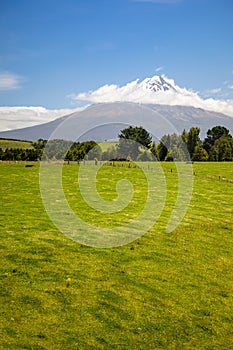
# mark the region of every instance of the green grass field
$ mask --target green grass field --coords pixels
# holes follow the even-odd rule
[[[0,349],[60,350],[117,349],[231,349],[233,340],[232,320],[233,290],[232,278],[233,272],[233,183],[218,178],[233,180],[233,163],[199,163],[192,165],[195,172],[192,201],[182,222],[172,233],[165,233],[165,227],[176,201],[178,177],[173,163],[163,163],[167,185],[166,206],[154,227],[141,238],[127,245],[109,249],[91,248],[74,242],[60,232],[50,220],[42,204],[39,186],[39,164],[26,168],[24,163],[8,164],[1,162],[0,167],[1,195],[0,248],[1,263],[0,268]],[[77,164],[69,164],[63,168],[63,184],[66,197],[75,213],[99,227],[116,226],[133,219],[142,208],[145,200],[146,183],[141,169],[102,167],[97,177],[97,188],[105,199],[112,200],[116,198],[115,184],[121,178],[128,178],[134,185],[136,190],[128,209],[115,214],[100,214],[85,204],[80,195],[77,184]]]
[[[29,141],[9,140],[5,139],[0,139],[0,149],[1,147],[4,151],[6,148],[11,149],[9,148],[18,149],[16,148],[23,149],[29,149],[33,148],[32,143]]]

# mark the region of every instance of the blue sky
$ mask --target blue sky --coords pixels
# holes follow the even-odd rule
[[[0,0],[0,106],[42,106],[50,109],[71,108],[82,104],[71,100],[70,95],[96,89],[105,84],[124,85],[128,82],[162,73],[175,80],[176,84],[199,92],[203,96],[233,99],[233,0],[83,0]]]

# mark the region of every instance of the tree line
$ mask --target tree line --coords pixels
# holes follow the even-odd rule
[[[75,142],[63,140],[51,140],[47,141],[42,139],[31,143],[32,147],[28,149],[16,148],[7,148],[4,150],[0,148],[0,160],[13,161],[59,160],[78,161],[85,159],[92,160],[122,160],[145,161],[153,161],[155,156],[158,161],[185,161],[189,160],[194,161],[233,161],[233,139],[228,129],[222,126],[216,126],[208,130],[204,141],[200,139],[200,127],[192,127],[189,131],[183,130],[182,135],[174,134],[163,135],[159,143],[153,142],[152,137],[143,127],[129,127],[120,131],[118,144],[110,147],[103,152],[101,148],[95,141]]]
[[[182,152],[187,155],[187,151],[191,161],[233,161],[233,139],[228,129],[222,126],[216,126],[206,132],[207,134],[203,142],[200,138],[200,127],[193,127],[188,131],[184,130],[181,135],[171,134],[173,135],[166,135],[162,137],[161,141],[158,145],[154,145],[154,152],[160,161],[178,159],[182,159]]]
[[[31,143],[32,147],[27,149],[19,148],[7,148],[4,150],[0,147],[0,160],[5,161],[29,161],[52,160],[72,160],[76,161],[84,159],[88,154],[88,159],[94,160],[95,158],[100,159],[101,157],[101,149],[95,141],[77,142],[68,141],[64,140],[46,140],[40,139],[37,141]]]
[[[202,142],[200,138],[200,127],[191,127],[189,131],[183,130],[181,135],[175,133],[166,135],[162,137],[159,143],[152,142],[152,136],[142,127],[133,127],[131,126],[121,131],[119,135],[119,143],[115,150],[111,149],[107,159],[114,158],[121,157],[139,161],[149,161],[154,160],[153,156],[155,156],[157,160],[162,161],[233,161],[233,139],[228,129],[222,126],[216,126],[208,130],[205,138]],[[115,151],[115,156],[113,156]]]

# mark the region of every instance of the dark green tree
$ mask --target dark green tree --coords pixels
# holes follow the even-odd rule
[[[152,138],[148,132],[142,127],[133,127],[131,126],[123,130],[120,131],[122,132],[118,135],[120,140],[124,139],[131,140],[138,142],[141,145],[149,149],[151,146],[152,142]]]
[[[193,153],[192,160],[195,161],[207,161],[209,157],[209,156],[207,152],[204,148],[200,146],[196,146],[195,150],[194,151],[194,155]]]
[[[212,161],[233,161],[233,138],[223,136],[221,137],[215,141],[214,146],[211,148],[209,158]]]
[[[161,140],[157,148],[158,159],[161,161],[164,161],[168,153],[168,151],[170,144],[170,135],[164,135],[161,139]]]
[[[204,139],[203,144],[204,149],[209,153],[210,153],[211,149],[214,145],[216,140],[217,140],[222,137],[231,137],[230,133],[228,129],[222,126],[216,126],[207,131],[207,137]]]
[[[155,157],[158,161],[159,160],[158,147],[154,141],[151,147],[151,152]]]
[[[192,160],[194,152],[196,147],[200,146],[200,137],[199,139],[200,128],[198,127],[193,127],[189,130],[187,138],[187,148],[190,155],[191,160]]]
[[[88,159],[91,160],[98,159],[96,160],[101,160],[102,155],[102,151],[100,146],[97,143],[88,153]]]
[[[4,157],[3,160],[10,160],[10,161],[14,160],[14,153],[12,148],[8,149],[9,148],[6,148],[4,153]]]
[[[131,126],[127,128],[120,131],[122,132],[118,135],[119,137],[118,153],[121,158],[127,158],[128,156],[132,158],[130,159],[136,160],[140,154],[141,153],[140,148],[140,146],[143,146],[148,149],[151,147],[152,142],[152,138],[148,132],[142,127],[133,127]]]
[[[169,151],[166,156],[165,159],[166,162],[169,162],[174,160],[173,156],[171,151]]]
[[[65,160],[70,161],[74,160],[74,154],[72,150],[68,150],[67,154],[66,152]]]
[[[35,142],[32,142],[32,147],[33,145],[34,149],[39,150],[43,150],[45,148],[47,141],[48,140],[39,139]]]
[[[183,141],[187,146],[188,140],[188,135],[189,133],[184,129],[181,135]]]
[[[187,152],[186,147],[181,135],[178,135],[174,133],[170,135],[165,135],[162,137],[160,142],[157,148],[158,157],[160,161],[173,161],[171,160],[178,161],[186,161],[188,157],[187,156]]]
[[[152,152],[146,149],[143,150],[145,151],[143,151],[138,155],[137,160],[138,161],[153,161],[155,160],[153,156]]]

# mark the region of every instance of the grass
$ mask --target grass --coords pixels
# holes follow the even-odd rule
[[[0,251],[1,260],[0,269],[0,329],[1,349],[69,349],[230,349],[233,340],[232,325],[232,284],[233,210],[232,183],[218,180],[218,175],[233,180],[232,163],[194,163],[195,173],[193,195],[189,208],[183,221],[171,234],[165,234],[164,228],[174,206],[177,192],[177,176],[173,163],[163,163],[168,189],[166,205],[159,220],[147,234],[133,243],[117,248],[97,249],[78,244],[61,234],[51,222],[45,211],[40,197],[38,164],[30,168],[22,164],[1,164],[0,169],[1,192]],[[63,169],[63,184],[68,201],[75,212],[99,226],[114,226],[133,218],[141,210],[146,188],[145,179],[140,169],[103,167],[98,174],[97,187],[106,200],[116,198],[115,184],[122,176],[131,180],[137,190],[128,209],[114,215],[103,215],[88,207],[81,199],[77,185],[77,165],[71,164]]]
[[[101,147],[102,151],[103,152],[104,152],[112,148],[113,147],[114,147],[119,143],[117,142],[112,142],[108,141],[110,142],[98,142],[98,145]]]
[[[0,149],[1,147],[4,151],[6,148],[11,149],[9,148],[18,149],[16,148],[23,149],[29,149],[33,148],[32,143],[29,141],[11,140],[10,138],[9,140],[5,139],[0,139]]]

